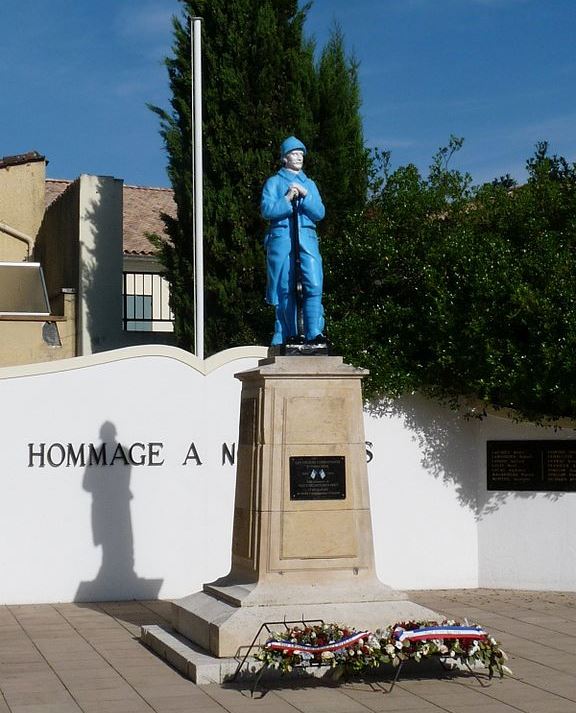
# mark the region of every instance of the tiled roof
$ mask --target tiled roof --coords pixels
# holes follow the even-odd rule
[[[11,166],[20,165],[33,162],[46,160],[44,156],[35,151],[31,151],[23,154],[14,155],[10,156],[0,157],[0,168],[5,168]]]
[[[47,207],[66,190],[73,181],[67,180],[46,179],[45,184],[45,206]]]
[[[176,207],[172,189],[125,186],[123,195],[124,201],[123,217],[124,235],[124,253],[133,254],[153,254],[157,251],[146,237],[145,233],[153,233],[162,237],[167,238],[165,226],[160,214],[164,213],[176,217]]]
[[[151,255],[157,252],[146,237],[145,233],[153,233],[162,237],[167,238],[161,214],[166,213],[172,216],[176,216],[176,205],[173,198],[173,190],[165,188],[153,188],[123,185],[123,250],[125,254],[138,255]],[[46,179],[46,207],[55,200],[68,188],[72,181],[64,180]]]

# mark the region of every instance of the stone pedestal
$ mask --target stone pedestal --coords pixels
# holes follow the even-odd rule
[[[434,613],[406,600],[406,596],[379,582],[375,573],[366,461],[361,380],[367,372],[342,363],[342,357],[278,357],[262,360],[257,368],[236,375],[242,385],[231,573],[174,604],[172,624],[175,630],[217,657],[234,656],[240,646],[249,644],[262,622],[319,618],[374,630],[401,619],[434,617]]]

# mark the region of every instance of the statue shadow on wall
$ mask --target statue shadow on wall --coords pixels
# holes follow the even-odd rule
[[[477,520],[497,511],[510,498],[532,499],[543,495],[548,499],[556,501],[566,493],[560,492],[510,491],[488,491],[478,479],[483,460],[478,446],[482,422],[475,418],[466,418],[462,413],[417,394],[400,397],[395,400],[374,400],[367,405],[366,410],[373,418],[400,418],[410,432],[420,451],[420,463],[427,473],[454,489],[459,503],[473,512]]]
[[[131,516],[131,502],[133,495],[130,489],[131,467],[122,457],[112,459],[118,446],[116,427],[108,421],[102,424],[100,431],[101,445],[105,445],[107,464],[90,462],[86,465],[82,486],[92,497],[91,520],[94,545],[102,547],[102,560],[100,570],[94,580],[80,583],[74,599],[78,602],[143,599],[156,599],[164,579],[147,579],[139,577],[134,570],[134,541]]]

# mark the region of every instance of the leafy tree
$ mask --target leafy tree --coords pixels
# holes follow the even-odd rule
[[[436,155],[426,179],[411,165],[391,171],[384,156],[382,185],[347,233],[340,262],[347,266],[334,297],[339,318],[332,330],[333,339],[350,360],[371,370],[368,393],[393,395],[416,389],[450,401],[469,395],[490,405],[512,407],[524,418],[575,416],[576,412],[576,384],[573,378],[576,344],[576,168],[561,157],[548,155],[546,144],[540,144],[528,163],[529,179],[524,186],[510,188],[510,181],[499,181],[473,189],[470,177],[448,168],[448,160],[462,142],[454,139]]]

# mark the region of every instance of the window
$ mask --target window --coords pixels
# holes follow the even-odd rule
[[[125,331],[140,331],[173,332],[173,315],[169,307],[169,285],[162,275],[155,273],[147,273],[125,272],[123,276],[123,327]]]

